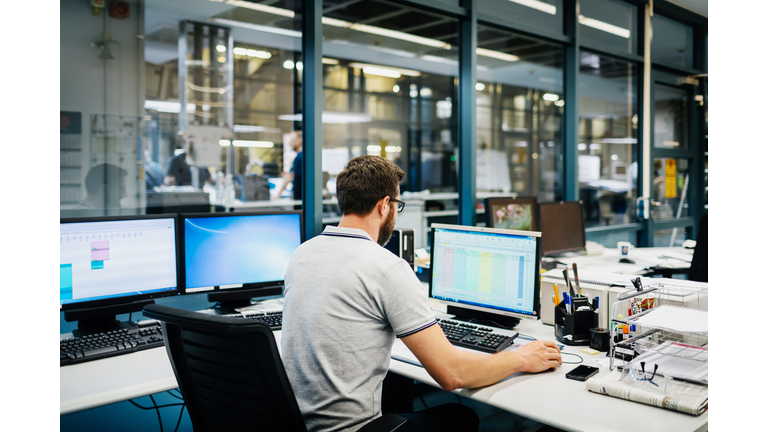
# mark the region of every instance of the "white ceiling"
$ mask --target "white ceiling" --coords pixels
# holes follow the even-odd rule
[[[671,3],[673,3],[702,15],[705,17],[708,17],[708,0],[667,0]]]

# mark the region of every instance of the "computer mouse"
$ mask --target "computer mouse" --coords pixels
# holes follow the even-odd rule
[[[632,260],[627,258],[622,258],[618,261],[621,263],[635,264],[635,261]]]

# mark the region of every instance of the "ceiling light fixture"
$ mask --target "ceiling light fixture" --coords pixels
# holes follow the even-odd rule
[[[180,110],[180,103],[173,101],[151,100],[145,100],[144,107],[146,109],[155,110],[159,112],[172,113],[178,114]],[[195,104],[189,102],[186,106],[186,112],[195,112]]]
[[[511,62],[519,61],[519,57],[515,55],[500,52],[486,49],[482,48],[476,48],[476,54],[484,56],[494,58]]]
[[[282,133],[282,130],[278,128],[270,128],[262,126],[248,125],[233,125],[233,132],[238,133],[253,133],[257,132],[278,133]]]
[[[370,115],[359,113],[349,113],[325,111],[322,114],[322,122],[325,124],[338,124],[361,123],[366,123],[372,121],[372,117]],[[302,114],[288,114],[284,115],[279,115],[277,119],[287,121],[303,121]]]
[[[219,3],[224,3],[230,5],[249,9],[282,16],[293,18],[296,14],[290,10],[246,1],[234,0],[210,0]]]
[[[544,100],[553,102],[558,100],[559,98],[560,97],[556,94],[549,93],[545,93],[542,97]]]
[[[363,68],[363,73],[369,75],[375,75],[384,77],[395,78],[400,78],[401,74],[399,72],[392,70],[374,67],[368,67]]]
[[[298,38],[302,38],[302,33],[298,31],[263,25],[254,24],[230,19],[220,18],[209,18],[205,21],[230,26],[239,27],[257,31],[288,36]]]
[[[242,140],[233,140],[232,142],[233,146],[238,147],[246,147],[269,148],[274,148],[274,142],[264,141]],[[230,144],[230,140],[220,140],[219,142],[220,146],[224,147],[228,147]]]
[[[629,38],[631,34],[630,30],[610,24],[594,19],[579,15],[579,23],[583,25],[587,26],[624,38]]]
[[[416,77],[421,76],[421,72],[410,70],[390,67],[378,65],[359,63],[353,62],[354,63],[349,63],[349,67],[363,69],[366,74],[365,69],[373,70],[372,74],[379,74],[376,72],[381,72],[382,76],[392,76],[394,72],[400,75],[412,76]]]
[[[330,26],[348,29],[415,43],[422,45],[450,50],[453,46],[442,41],[418,36],[402,32],[364,24],[357,24],[328,17],[322,17],[322,23]],[[277,15],[294,18],[296,14],[291,10],[238,0],[210,0],[217,2]],[[254,30],[287,35],[301,38],[301,32],[279,28],[253,24],[220,18],[209,18],[208,21],[223,24],[237,26]],[[475,51],[479,55],[496,58],[507,61],[516,61],[520,59],[516,56],[491,50],[479,48]],[[535,0],[511,0],[518,3],[544,11],[553,10],[554,15],[557,7]]]
[[[525,6],[547,13],[551,15],[556,15],[557,11],[556,6],[545,3],[541,1],[535,0],[510,0],[511,2],[519,4]]]

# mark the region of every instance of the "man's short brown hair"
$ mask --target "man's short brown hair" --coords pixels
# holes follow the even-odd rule
[[[378,156],[359,156],[349,161],[342,172],[336,177],[336,192],[339,210],[343,214],[355,214],[363,217],[372,211],[378,201],[385,197],[396,198],[399,191],[399,185],[404,177],[404,171],[391,161]]]

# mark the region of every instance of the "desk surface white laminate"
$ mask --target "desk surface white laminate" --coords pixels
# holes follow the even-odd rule
[[[686,269],[690,267],[690,262],[692,258],[693,250],[680,247],[650,247],[646,248],[634,248],[628,257],[636,263],[620,263],[618,250],[614,248],[606,248],[602,255],[566,254],[556,260],[567,264],[577,263],[579,270],[592,269],[610,273],[640,275],[644,274],[655,269]]]
[[[60,367],[60,415],[68,414],[173,389],[178,387],[169,358],[164,347],[159,347],[128,354],[68,366]]]
[[[493,385],[477,389],[459,389],[455,393],[557,428],[572,431],[604,432],[611,431],[631,432],[662,431],[705,431],[708,427],[708,411],[697,417],[590,392],[586,388],[586,383],[565,378],[566,373],[578,365],[564,364],[556,370],[535,374],[521,373],[515,374]],[[390,364],[390,371],[439,388],[438,384],[431,378],[424,368],[393,359]],[[515,328],[520,334],[543,340],[554,340],[553,327],[544,325],[540,322],[524,321]],[[592,360],[604,358],[603,353],[592,356],[579,352],[583,347],[564,346],[563,352],[579,354],[584,360],[584,365],[599,366]],[[564,354],[563,362],[578,362],[578,356]],[[599,377],[609,374],[608,367],[600,366]]]
[[[490,386],[477,389],[459,389],[456,393],[539,422],[570,431],[606,432],[611,431],[631,432],[660,431],[706,431],[708,427],[708,411],[696,417],[590,392],[586,388],[585,383],[566,379],[565,374],[577,365],[565,364],[556,370],[537,374],[518,373]],[[165,348],[155,348],[134,353],[60,368],[61,415],[114,403],[176,388],[177,384]],[[423,367],[391,359],[390,370],[398,374],[440,388]],[[515,328],[521,335],[543,340],[554,340],[553,327],[544,325],[539,321],[524,321]],[[584,364],[598,366],[593,360],[604,358],[604,354],[590,356],[580,352],[581,347],[564,346],[563,353],[576,353],[584,359]],[[565,354],[563,358],[564,362],[577,362],[579,357]],[[610,373],[607,366],[600,366],[599,376]],[[280,347],[281,331],[275,331],[276,345]]]

